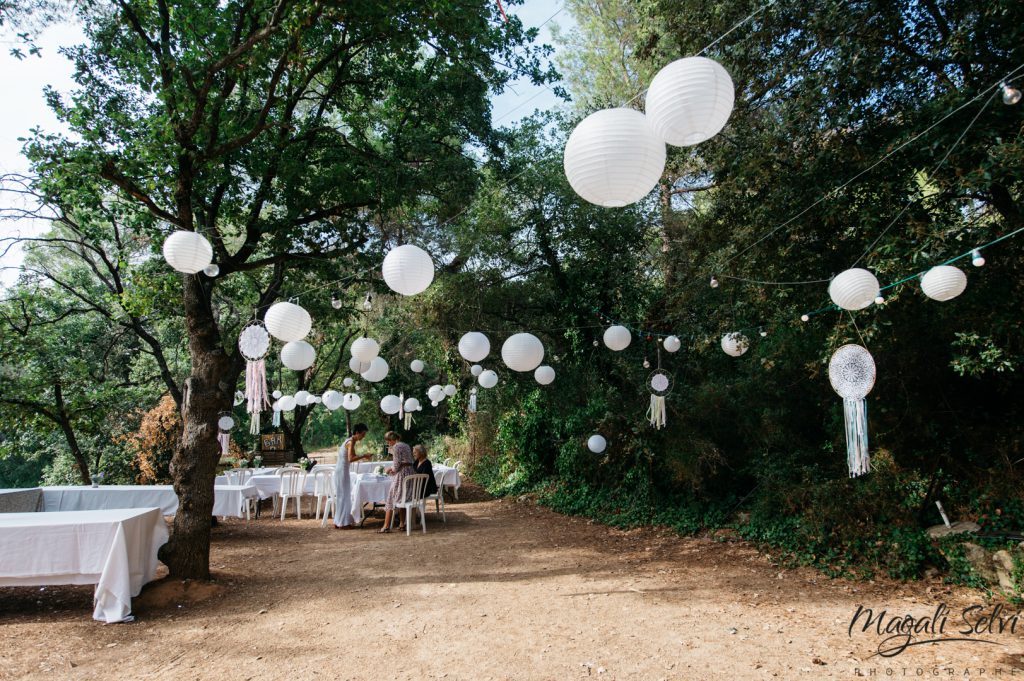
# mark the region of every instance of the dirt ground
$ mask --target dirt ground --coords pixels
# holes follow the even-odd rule
[[[148,586],[134,602],[135,623],[106,625],[91,621],[91,587],[0,588],[0,678],[123,679],[564,679],[594,677],[601,679],[920,678],[1024,678],[1024,627],[977,636],[994,642],[946,642],[915,646],[890,659],[876,655],[882,635],[847,630],[858,605],[921,617],[932,613],[940,602],[952,610],[944,636],[957,637],[962,607],[986,604],[979,593],[946,587],[938,581],[911,584],[832,581],[810,570],[784,570],[746,543],[679,537],[657,530],[620,531],[552,513],[527,500],[491,500],[469,485],[448,511],[447,526],[428,515],[428,533],[378,535],[379,516],[358,531],[323,530],[311,520],[230,520],[215,528],[212,558],[216,579],[213,585],[164,580]]]

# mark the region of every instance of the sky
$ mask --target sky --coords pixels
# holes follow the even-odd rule
[[[73,45],[84,40],[79,26],[67,24],[51,26],[37,37],[36,43],[42,48],[42,57],[27,57],[20,61],[7,54],[11,44],[7,35],[0,42],[0,116],[0,174],[28,172],[28,163],[21,154],[22,142],[17,138],[27,136],[30,129],[37,126],[48,132],[60,132],[65,130],[46,105],[43,95],[43,88],[48,85],[65,94],[73,89],[72,64],[58,51],[61,46]],[[504,93],[492,99],[493,120],[496,125],[507,126],[537,110],[549,110],[561,103],[550,90],[519,79]],[[508,14],[518,16],[526,27],[541,26],[538,44],[551,44],[551,27],[556,23],[564,30],[575,26],[571,15],[563,10],[560,2],[548,0],[525,0],[524,4],[505,8]],[[16,268],[23,260],[21,250],[15,246],[0,258],[0,289],[11,285],[17,276]],[[16,223],[0,222],[0,237],[31,236],[45,229],[46,222],[23,220]]]

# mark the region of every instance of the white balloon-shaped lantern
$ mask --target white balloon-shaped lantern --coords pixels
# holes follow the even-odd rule
[[[287,342],[282,348],[280,356],[282,364],[289,369],[297,371],[302,371],[309,368],[315,362],[316,352],[312,345],[304,340]]]
[[[380,405],[381,410],[386,414],[390,415],[397,414],[401,409],[403,404],[401,399],[397,395],[389,394],[382,398]]]
[[[502,359],[507,366],[514,371],[523,372],[533,371],[540,365],[544,357],[544,348],[542,342],[534,335],[527,333],[518,333],[508,338],[503,344],[501,350]]]
[[[861,310],[872,304],[881,291],[877,278],[868,270],[861,268],[852,268],[842,272],[833,279],[829,286],[829,294],[833,302],[839,307],[846,310]]]
[[[453,384],[446,384],[443,389],[444,394],[448,397],[452,397],[456,394],[457,390],[456,386]]]
[[[354,384],[354,380],[350,377],[345,377],[342,382],[344,387],[350,387]]]
[[[661,69],[651,82],[645,101],[645,112],[652,130],[662,141],[675,146],[688,146],[698,144],[716,135],[725,125],[732,111],[734,102],[734,87],[730,76],[723,66],[715,61],[704,57],[687,57],[673,62]]]
[[[309,392],[304,390],[300,390],[294,394],[294,398],[296,405],[300,406],[304,406],[308,404],[308,398],[311,396]]]
[[[301,340],[307,336],[311,329],[312,320],[308,312],[300,306],[290,302],[280,302],[271,306],[265,314],[264,323],[269,333],[281,341],[288,342]]]
[[[445,397],[445,395],[443,387],[439,385],[431,385],[427,391],[427,395],[431,401],[436,402],[442,401]]]
[[[411,397],[405,400],[403,407],[405,412],[413,412],[418,411],[422,408],[417,398]]]
[[[668,352],[673,353],[677,352],[681,347],[681,342],[679,338],[673,335],[668,337],[664,339],[663,344],[664,349]]]
[[[347,393],[343,396],[342,407],[348,411],[354,411],[360,406],[361,402],[359,395],[352,393]]]
[[[369,370],[371,362],[362,362],[356,357],[351,357],[349,361],[349,369],[355,373],[361,374]]]
[[[382,380],[387,376],[389,369],[389,365],[383,358],[378,356],[373,359],[368,369],[361,374],[364,379],[370,382],[378,382]]]
[[[648,195],[661,179],[666,159],[665,144],[654,132],[644,114],[630,108],[613,108],[595,112],[580,122],[570,135],[564,150],[563,164],[566,176],[574,191],[583,199],[603,207],[622,207],[636,202]]]
[[[477,379],[481,387],[490,389],[496,386],[498,382],[498,375],[492,370],[484,370]]]
[[[418,294],[426,290],[432,282],[434,277],[434,266],[430,255],[425,251],[417,246],[406,244],[397,247],[388,252],[384,259],[382,266],[382,275],[385,282],[392,290],[402,295],[409,296]]]
[[[279,390],[274,390],[272,394],[272,397],[276,400],[280,399],[282,397],[283,393]]]
[[[921,287],[926,296],[937,301],[948,301],[963,293],[967,285],[967,278],[965,273],[957,267],[946,265],[941,265],[932,268],[921,277]]]
[[[209,241],[200,234],[190,231],[174,231],[165,241],[162,248],[164,257],[170,266],[177,271],[188,274],[198,273],[211,264],[213,256],[213,250]]]
[[[327,390],[322,396],[322,402],[327,409],[334,411],[340,408],[343,403],[343,396],[340,392],[333,390]]]
[[[353,341],[350,350],[352,357],[357,359],[363,363],[369,363],[379,355],[380,346],[378,342],[374,339],[366,337],[361,337]]]
[[[733,357],[741,357],[749,348],[749,341],[745,336],[737,332],[734,332],[723,335],[720,342],[722,350],[727,354]]]
[[[622,351],[630,345],[631,341],[631,333],[626,327],[619,325],[614,325],[605,330],[603,337],[604,342],[607,347],[614,351]]]
[[[414,359],[410,364],[410,370],[416,373],[421,373],[425,367],[424,362],[418,359]]]
[[[483,370],[482,366],[478,364],[473,364],[470,369],[471,376],[477,377],[481,374]]]
[[[594,434],[588,439],[587,444],[589,451],[596,453],[602,453],[607,448],[607,441],[601,434]]]
[[[293,410],[296,406],[296,400],[294,396],[286,395],[279,399],[280,411],[289,411]]]
[[[458,349],[461,356],[469,362],[479,362],[486,358],[490,351],[490,344],[488,339],[483,333],[477,332],[468,332],[462,336],[458,344]]]
[[[547,365],[537,367],[534,373],[535,380],[541,385],[549,385],[555,380],[555,372],[553,368]]]

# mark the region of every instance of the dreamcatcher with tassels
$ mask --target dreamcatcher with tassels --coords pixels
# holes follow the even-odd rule
[[[246,385],[245,390],[246,410],[251,416],[250,434],[257,435],[260,431],[260,414],[269,404],[266,375],[265,358],[269,352],[271,340],[270,334],[262,321],[257,319],[248,323],[242,330],[239,336],[238,346],[242,355],[246,360]]]
[[[871,471],[868,443],[868,429],[866,397],[873,387],[876,375],[876,369],[874,361],[868,350],[860,345],[850,344],[841,347],[832,355],[828,370],[830,382],[835,392],[843,398],[849,474],[853,478],[865,474]]]
[[[658,365],[656,369],[650,373],[647,379],[647,386],[651,393],[650,406],[647,413],[647,417],[651,425],[658,430],[666,426],[666,405],[665,398],[671,393],[674,383],[672,377],[661,368],[660,349],[657,356]]]
[[[218,431],[217,440],[221,447],[221,455],[226,457],[229,453],[230,439],[230,431],[235,427],[235,422],[230,413],[222,412],[218,418]]]

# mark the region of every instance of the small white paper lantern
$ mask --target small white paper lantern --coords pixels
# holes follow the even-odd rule
[[[282,364],[287,368],[297,371],[302,371],[309,368],[314,363],[316,355],[315,349],[306,341],[301,340],[288,342],[283,346],[280,355]]]
[[[292,411],[296,406],[296,401],[295,397],[288,395],[282,396],[279,401],[279,404],[282,411]]]
[[[860,268],[853,268],[842,272],[833,279],[829,286],[829,294],[833,302],[839,307],[846,310],[858,310],[863,309],[871,305],[880,292],[880,287],[877,279],[870,271]]]
[[[397,395],[389,394],[382,398],[380,403],[380,407],[383,412],[389,415],[397,414],[402,409],[402,401]]]
[[[471,365],[470,371],[472,376],[477,377],[481,374],[483,370],[482,366],[478,364]]]
[[[354,383],[353,379],[350,377],[345,377],[342,382],[344,387],[351,387]]]
[[[613,351],[622,351],[630,345],[631,341],[631,333],[625,326],[615,325],[610,327],[604,332],[603,339],[606,346]]]
[[[230,431],[235,425],[235,420],[230,416],[226,415],[222,416],[218,419],[218,426],[220,430],[225,431]]]
[[[444,389],[439,385],[431,385],[426,392],[428,396],[432,401],[439,402],[443,400],[445,396]]]
[[[613,108],[595,112],[580,122],[571,134],[564,149],[563,162],[565,174],[574,191],[586,201],[605,207],[622,207],[636,202],[646,197],[661,179],[666,159],[665,144],[654,132],[644,114],[630,108]]]
[[[373,359],[369,368],[360,375],[369,382],[378,382],[382,380],[387,376],[389,369],[389,365],[383,358],[378,356]]]
[[[162,250],[165,259],[171,267],[177,271],[188,274],[198,273],[211,264],[213,256],[213,250],[209,241],[204,237],[196,232],[179,230],[172,233],[164,242]]]
[[[301,340],[307,336],[311,329],[312,321],[308,312],[298,305],[288,302],[280,302],[271,306],[265,314],[264,323],[270,334],[282,341],[288,342]]]
[[[301,406],[305,406],[308,402],[308,398],[310,397],[310,393],[304,390],[300,390],[294,394],[294,398],[296,405]]]
[[[361,337],[353,341],[350,349],[352,357],[357,359],[363,363],[370,363],[374,358],[378,356],[380,347],[378,342],[371,338],[365,337]]]
[[[594,453],[602,453],[607,448],[607,441],[601,434],[593,434],[588,440],[587,445],[589,450]]]
[[[645,111],[651,127],[656,135],[666,143],[676,146],[688,146],[698,144],[716,135],[725,125],[732,111],[734,102],[734,85],[728,72],[716,61],[703,57],[688,57],[671,62],[659,71],[651,82],[645,101]]]
[[[523,372],[533,371],[540,365],[544,357],[544,348],[542,342],[534,335],[527,333],[520,333],[510,336],[503,344],[501,350],[502,359],[507,366],[514,371]]]
[[[547,365],[544,365],[537,368],[534,373],[535,380],[541,385],[549,385],[555,380],[555,372],[553,368]]]
[[[414,359],[410,364],[410,368],[413,372],[417,373],[421,373],[425,367],[424,362],[418,359]]]
[[[405,400],[404,405],[404,411],[409,412],[413,412],[418,411],[422,408],[417,398],[411,397]]]
[[[432,400],[431,402],[431,406],[433,407],[437,407],[439,404],[440,403],[436,400]]]
[[[283,394],[280,390],[274,390],[272,394],[272,396],[275,400],[281,398]]]
[[[361,405],[361,399],[356,393],[346,393],[343,398],[342,406],[345,410],[352,411],[356,410]]]
[[[458,344],[458,349],[461,356],[469,362],[479,362],[486,358],[490,351],[490,344],[488,339],[483,333],[477,332],[468,332],[462,336]]]
[[[272,404],[272,410],[276,412],[278,412],[282,410],[281,404],[281,400],[275,400]]]
[[[967,282],[966,274],[958,268],[950,265],[941,265],[932,268],[921,277],[921,287],[926,296],[937,301],[948,301],[962,294],[966,288]]]
[[[322,396],[322,402],[327,409],[334,411],[340,408],[343,402],[343,396],[340,392],[333,390],[327,390]]]
[[[722,350],[727,354],[733,357],[738,357],[743,355],[749,348],[749,341],[745,336],[737,332],[734,332],[723,335],[720,342]]]
[[[307,399],[307,405],[320,404],[322,401],[322,397],[315,395],[310,395]]]
[[[677,352],[681,347],[681,342],[679,338],[673,335],[668,337],[664,339],[663,344],[664,349],[668,352],[673,353]]]
[[[484,370],[477,379],[481,387],[490,389],[496,386],[498,382],[498,375],[492,370]]]
[[[361,374],[367,371],[370,367],[370,362],[362,362],[356,357],[351,357],[349,361],[349,369],[355,373]]]
[[[444,386],[443,391],[446,396],[450,397],[455,395],[457,391],[456,386],[452,384],[448,384]]]
[[[434,266],[430,255],[422,249],[416,246],[407,244],[399,246],[388,252],[384,259],[382,266],[382,275],[385,282],[392,290],[402,295],[409,296],[418,294],[426,290],[432,282],[434,277]]]

